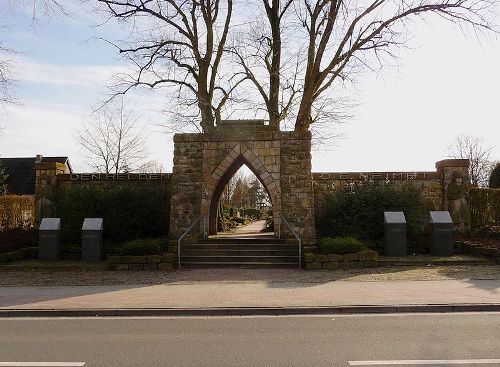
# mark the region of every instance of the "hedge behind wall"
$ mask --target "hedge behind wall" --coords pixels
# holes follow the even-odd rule
[[[116,244],[139,238],[164,236],[168,234],[170,206],[170,191],[168,187],[154,184],[148,185],[140,184],[124,184],[104,187],[94,186],[74,186],[62,189],[58,193],[57,213],[61,220],[62,238],[65,243],[78,245],[81,241],[81,229],[84,218],[91,218],[96,217],[103,218],[104,224],[104,241]]]
[[[500,225],[500,189],[472,188],[471,187],[470,194],[471,224],[473,228],[479,228],[491,225]]]

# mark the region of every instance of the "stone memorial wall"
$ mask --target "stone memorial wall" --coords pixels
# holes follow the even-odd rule
[[[162,185],[171,191],[170,211],[170,239],[178,239],[195,221],[200,220],[190,233],[194,238],[215,234],[217,205],[225,186],[242,165],[246,165],[259,178],[269,195],[272,205],[276,231],[281,235],[291,237],[290,226],[306,244],[315,240],[315,217],[322,214],[324,209],[325,195],[336,188],[362,181],[376,181],[399,185],[409,181],[422,187],[424,197],[433,203],[435,210],[448,210],[449,203],[447,191],[457,172],[467,176],[469,160],[445,160],[437,162],[435,171],[427,172],[311,172],[311,134],[305,133],[272,131],[262,120],[245,120],[241,121],[225,121],[211,132],[195,134],[175,134],[174,139],[174,156],[172,173],[125,173],[113,174],[91,173],[69,173],[56,163],[45,163],[36,165],[36,195],[38,212],[43,214],[39,217],[50,217],[54,209],[57,189],[78,185],[93,185],[106,186],[118,184]]]

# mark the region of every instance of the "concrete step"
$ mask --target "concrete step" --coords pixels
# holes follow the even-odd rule
[[[268,268],[277,267],[297,267],[299,262],[298,255],[298,246],[297,242],[286,241],[285,239],[267,238],[213,238],[205,240],[201,240],[196,243],[189,243],[181,244],[181,265],[188,267],[262,267]]]
[[[181,263],[199,262],[216,263],[240,263],[244,262],[259,263],[298,263],[298,255],[292,256],[226,256],[222,255],[212,256],[192,255],[186,256],[181,254]]]
[[[274,250],[268,249],[225,249],[181,249],[181,255],[184,256],[198,255],[199,256],[298,256],[298,250],[296,249],[291,250],[283,249]]]
[[[255,244],[249,244],[211,243],[209,244],[205,243],[202,244],[181,244],[181,251],[192,250],[233,250],[249,250],[254,251],[258,250],[275,251],[298,251],[298,244],[267,244],[263,243]]]
[[[227,267],[236,268],[250,268],[248,269],[257,268],[297,268],[299,263],[279,262],[281,263],[273,262],[254,262],[246,261],[244,262],[182,262],[181,265],[182,268],[229,268]]]

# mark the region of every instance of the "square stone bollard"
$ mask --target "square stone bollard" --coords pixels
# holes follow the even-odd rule
[[[453,221],[448,211],[431,211],[429,218],[431,231],[430,234],[430,253],[434,256],[449,256],[453,255]]]
[[[60,224],[61,222],[60,218],[43,218],[40,225],[39,230],[39,259],[43,261],[56,261],[60,259]]]
[[[103,218],[85,218],[82,228],[82,261],[89,262],[98,262],[102,260],[103,242],[102,232],[103,230]]]
[[[384,228],[385,232],[384,241],[384,247],[385,255],[390,256],[403,256],[407,255],[407,226],[405,216],[403,212],[384,212]]]

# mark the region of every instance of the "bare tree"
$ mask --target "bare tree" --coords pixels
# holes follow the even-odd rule
[[[243,92],[248,98],[256,96],[262,101],[253,104],[264,109],[273,128],[278,129],[281,121],[294,115],[294,130],[307,132],[313,123],[324,121],[323,116],[332,116],[331,91],[338,87],[338,83],[353,80],[359,71],[382,66],[391,58],[395,58],[394,49],[407,43],[410,21],[435,15],[465,28],[470,27],[475,31],[492,30],[492,17],[496,0],[325,0],[257,0],[260,10],[252,13],[253,3],[235,8],[236,19],[245,19],[234,29],[244,29],[238,32],[231,27],[233,0],[117,0],[97,0],[112,17],[133,22],[135,39],[116,47],[137,67],[137,71],[117,84],[120,93],[125,93],[131,88],[138,86],[156,87],[173,86],[183,111],[188,111],[190,121],[199,121],[202,131],[209,131],[221,119],[221,111],[231,105],[239,90],[245,90],[248,81],[253,87],[253,94]],[[234,42],[226,45],[229,34]],[[243,28],[249,17],[249,27]],[[254,18],[255,13],[263,18]]]
[[[308,38],[306,71],[304,77],[304,87],[294,130],[307,131],[312,123],[311,109],[318,98],[333,86],[334,82],[351,78],[356,70],[370,66],[373,59],[382,66],[386,57],[393,58],[394,47],[405,44],[409,21],[433,14],[462,26],[471,26],[476,30],[491,30],[490,15],[494,12],[495,0],[372,0],[367,3],[363,1],[319,0],[302,0],[296,9],[303,28]]]
[[[290,39],[289,34],[284,34],[283,24],[288,22],[287,14],[293,1],[287,0],[282,3],[280,0],[258,0],[262,8],[257,10],[253,21],[249,21],[234,37],[233,45],[229,49],[231,53],[235,55],[235,60],[248,80],[252,83],[262,101],[269,120],[269,125],[275,130],[279,130],[280,124],[289,114],[293,109],[301,89],[298,79],[301,74],[301,59],[305,55],[296,49],[292,50],[289,46]],[[263,14],[259,14],[259,10],[263,10]],[[285,44],[282,40],[285,35]]]
[[[135,171],[140,170],[148,161],[149,154],[146,149],[146,138],[143,127],[138,127],[138,119],[131,110],[125,110],[122,98],[119,103],[109,104],[104,108],[96,111],[92,120],[85,123],[77,138],[78,142],[86,153],[89,164],[99,172],[108,173],[115,173]]]
[[[12,50],[10,50],[5,47],[0,43],[0,107],[5,108],[6,105],[14,102],[15,100],[12,89],[13,83],[12,67],[12,63],[9,59],[9,55],[12,54]]]
[[[147,0],[97,0],[112,17],[133,23],[135,39],[117,46],[121,54],[135,65],[137,71],[132,75],[122,75],[120,82],[115,85],[115,93],[122,94],[136,86],[157,87],[173,87],[178,98],[186,106],[197,105],[200,123],[202,131],[209,131],[220,119],[221,111],[230,99],[232,91],[245,79],[231,72],[227,78],[220,70],[233,9],[233,0]]]
[[[448,147],[448,155],[453,158],[458,159],[468,159],[470,164],[469,169],[469,177],[472,185],[477,186],[487,186],[492,167],[492,163],[490,161],[491,147],[484,146],[483,138],[475,136],[461,134],[456,136],[454,143]]]
[[[14,64],[10,58],[14,51],[3,44],[0,39],[0,107],[4,108],[8,105],[16,102],[13,90],[14,86],[13,67]],[[49,16],[59,14],[67,14],[65,9],[59,0],[31,0],[30,2],[9,0],[5,6],[4,11],[8,8],[15,10],[22,7],[31,6],[33,13],[33,20],[35,20],[39,13],[45,16]]]

